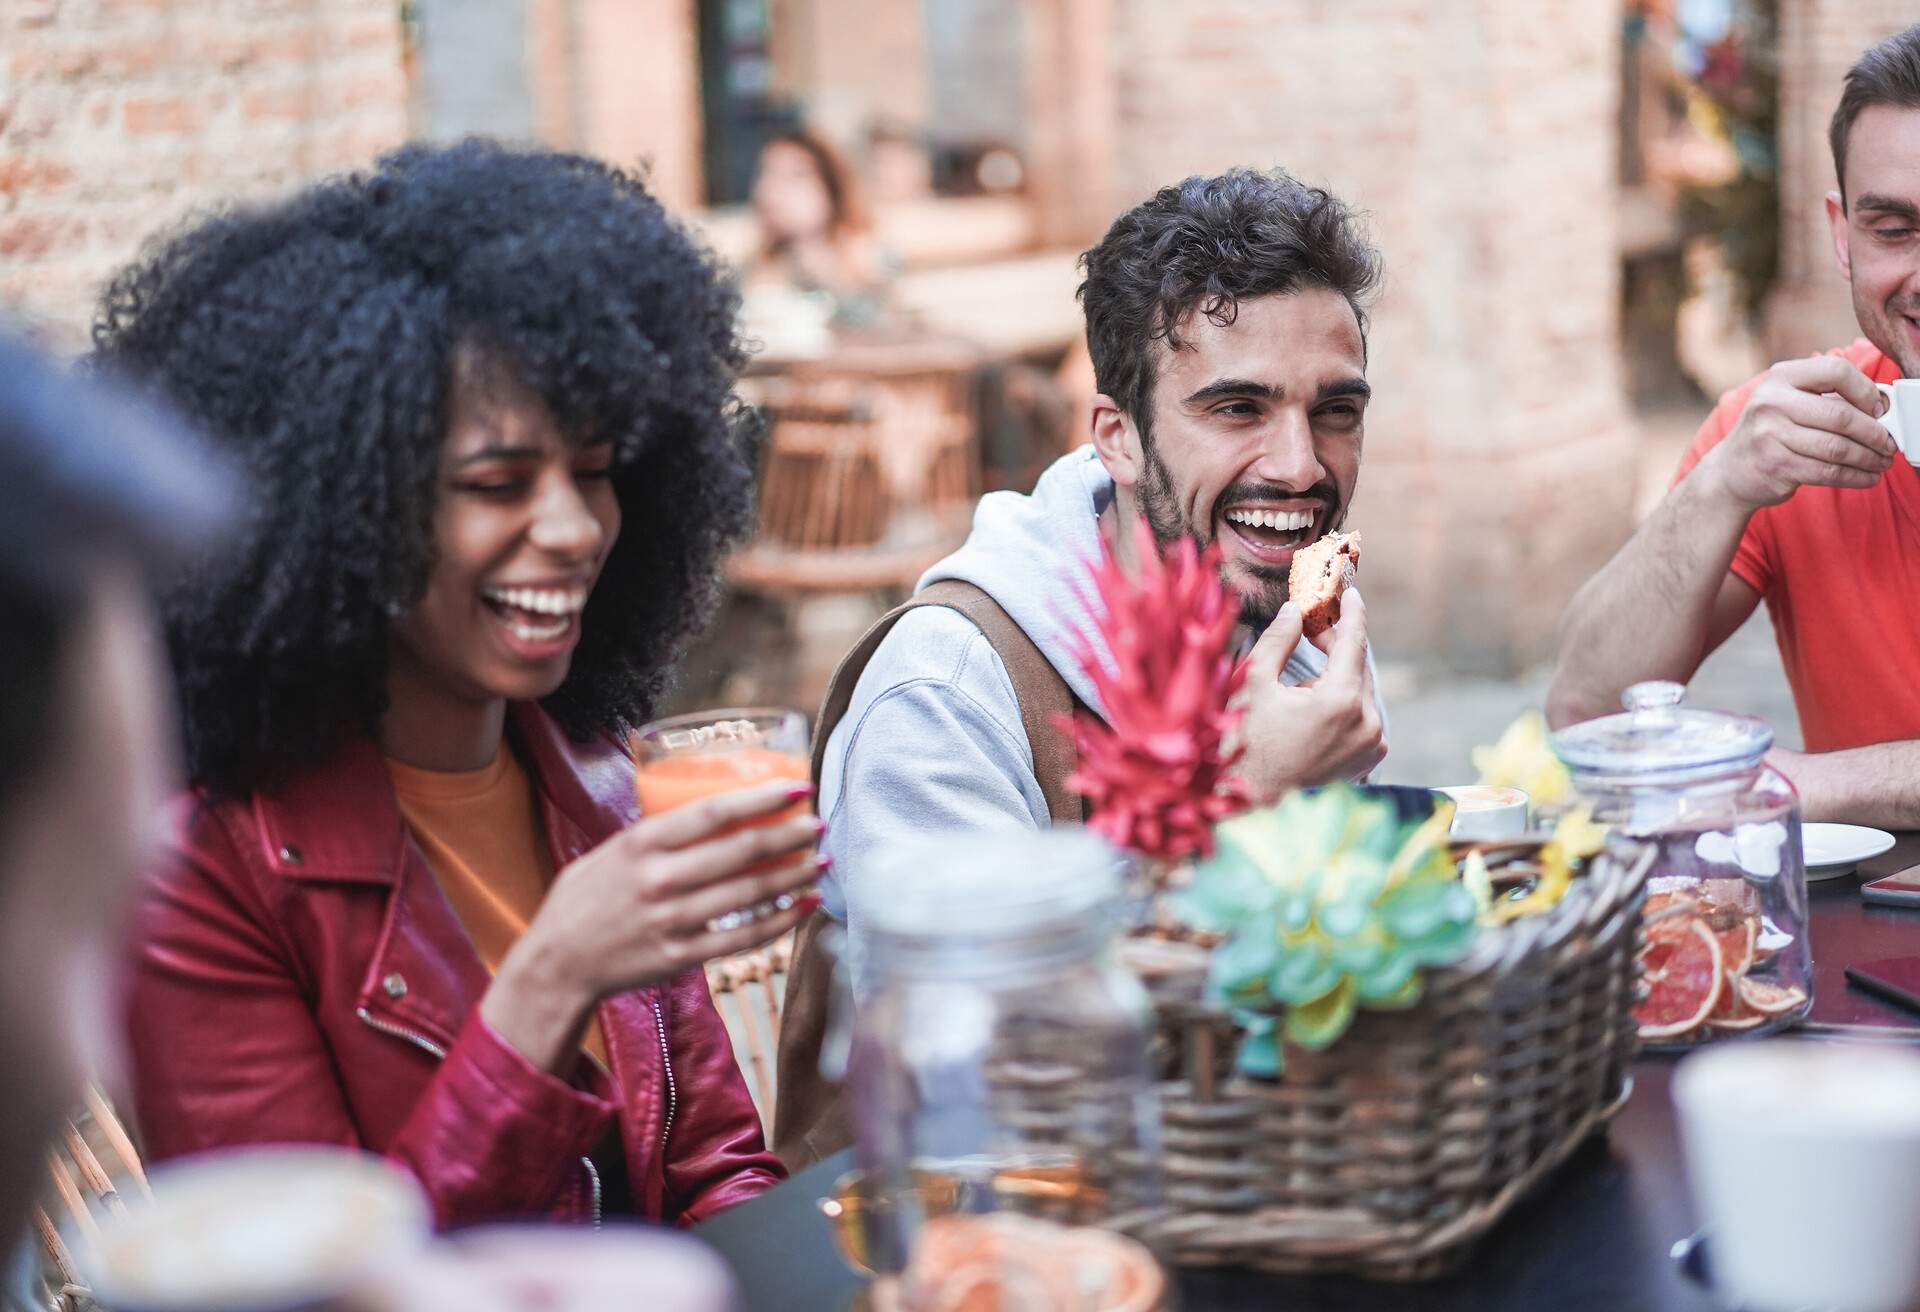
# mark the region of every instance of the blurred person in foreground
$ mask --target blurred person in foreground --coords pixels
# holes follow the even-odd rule
[[[749,298],[770,289],[824,295],[830,307],[832,325],[839,328],[875,327],[887,318],[892,261],[873,234],[871,218],[858,180],[846,158],[825,138],[809,128],[795,127],[772,136],[761,150],[749,201],[759,229],[759,243],[743,278]]]
[[[693,1223],[760,1192],[779,1179],[701,964],[779,936],[812,906],[804,895],[761,917],[745,912],[807,887],[818,874],[811,817],[739,829],[790,807],[806,790],[773,783],[638,820],[626,733],[648,715],[680,643],[709,612],[721,555],[748,523],[752,468],[747,414],[736,400],[735,298],[710,261],[633,177],[588,158],[473,143],[398,150],[368,172],[323,182],[281,203],[210,216],[154,248],[111,284],[94,334],[98,358],[165,394],[233,454],[256,481],[250,533],[189,576],[164,599],[191,786],[137,929],[129,1039],[139,1124],[152,1157],[255,1142],[360,1145],[398,1161],[421,1181],[443,1226],[496,1218],[631,1215]]]
[[[164,691],[162,647],[146,594],[149,578],[209,541],[226,516],[230,484],[204,449],[149,409],[68,378],[10,336],[0,332],[0,603],[8,616],[0,634],[0,928],[0,1258],[21,1238],[30,1207],[46,1186],[46,1152],[63,1114],[78,1104],[83,1078],[112,1080],[116,1059],[111,1013],[114,969],[139,869],[146,863],[174,766],[175,743]]]
[[[1920,574],[1920,481],[1879,419],[1886,402],[1874,385],[1920,375],[1920,25],[1867,50],[1849,73],[1829,133],[1839,189],[1824,197],[1837,263],[1849,286],[1862,339],[1822,356],[1785,361],[1723,397],[1694,438],[1666,498],[1620,553],[1576,595],[1562,625],[1559,662],[1549,695],[1548,718],[1558,726],[1618,710],[1621,691],[1639,680],[1685,680],[1766,601],[1800,718],[1805,751],[1774,750],[1770,759],[1799,789],[1806,818],[1906,828],[1920,826],[1920,630],[1909,619]]]
[[[1084,259],[1083,307],[1098,391],[1091,408],[1089,444],[1053,463],[1029,496],[1003,491],[983,498],[967,543],[921,578],[919,588],[958,579],[971,600],[925,605],[870,633],[834,679],[853,690],[840,715],[830,692],[819,786],[836,873],[790,980],[781,1049],[776,1147],[790,1166],[834,1150],[848,1133],[817,1073],[818,1032],[808,1032],[827,992],[809,943],[830,917],[846,922],[857,962],[864,914],[905,874],[888,866],[887,854],[909,836],[928,830],[1052,824],[1066,762],[1029,739],[1021,712],[1052,688],[1099,714],[1099,698],[1075,656],[1077,634],[1094,630],[1080,590],[1104,542],[1128,560],[1141,521],[1163,545],[1185,537],[1222,547],[1224,578],[1239,596],[1249,659],[1241,773],[1261,801],[1303,785],[1367,775],[1385,755],[1384,717],[1373,683],[1363,600],[1348,590],[1338,624],[1314,641],[1302,641],[1302,617],[1289,600],[1289,567],[1298,549],[1343,526],[1358,481],[1368,400],[1365,308],[1379,278],[1379,257],[1345,203],[1280,171],[1235,170],[1170,186],[1122,216]]]

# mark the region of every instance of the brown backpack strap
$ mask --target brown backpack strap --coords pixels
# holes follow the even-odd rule
[[[1084,817],[1082,803],[1065,785],[1076,761],[1071,738],[1054,724],[1053,716],[1070,712],[1080,704],[1069,686],[1023,630],[986,592],[971,584],[953,580],[935,583],[876,622],[842,661],[831,679],[815,729],[811,776],[818,785],[829,739],[848,709],[861,675],[893,626],[913,608],[942,604],[960,612],[979,628],[1001,658],[1015,690],[1038,781],[1054,824],[1076,823]],[[788,974],[778,1044],[773,1148],[793,1173],[849,1145],[855,1136],[846,1090],[821,1075],[820,1056],[831,1018],[834,962],[820,938],[835,924],[823,909],[814,913],[799,931]]]
[[[912,610],[935,604],[959,611],[982,632],[1001,659],[1012,682],[1033,761],[1034,772],[1054,824],[1077,823],[1084,818],[1083,802],[1065,786],[1076,760],[1072,740],[1053,721],[1080,706],[1069,685],[1023,629],[982,588],[960,580],[938,581],[879,619],[840,663],[831,679],[815,726],[811,777],[819,784],[828,740],[849,707],[861,675],[896,623]]]

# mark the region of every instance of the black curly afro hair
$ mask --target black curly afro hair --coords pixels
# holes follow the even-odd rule
[[[207,556],[162,602],[192,782],[221,795],[268,789],[327,757],[348,734],[374,731],[385,708],[390,626],[424,594],[431,566],[436,475],[457,361],[478,352],[543,401],[570,442],[612,441],[623,527],[590,600],[567,681],[543,704],[576,737],[624,730],[646,718],[681,644],[711,613],[721,555],[750,522],[755,425],[733,388],[744,357],[734,329],[738,297],[710,254],[669,218],[638,178],[592,159],[470,141],[449,147],[406,146],[367,172],[327,181],[278,204],[217,212],[156,244],[109,285],[94,327],[94,365],[156,390],[235,453],[256,494],[241,542]]]

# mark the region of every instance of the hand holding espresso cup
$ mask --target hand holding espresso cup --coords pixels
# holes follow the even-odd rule
[[[1863,489],[1876,484],[1898,451],[1893,435],[1880,417],[1889,404],[1878,387],[1850,362],[1834,355],[1780,362],[1767,371],[1728,436],[1703,457],[1698,468],[1709,484],[1746,513],[1784,501],[1803,485]]]

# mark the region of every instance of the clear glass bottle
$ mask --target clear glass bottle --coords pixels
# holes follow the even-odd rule
[[[938,1214],[1011,1211],[1076,1224],[1123,1221],[1157,1202],[1158,1105],[1146,1058],[1152,1017],[1146,992],[1118,960],[1116,946],[1123,923],[1122,861],[1112,848],[1086,831],[1064,828],[1044,832],[954,834],[915,854],[901,853],[884,901],[855,911],[852,950],[857,1001],[848,1067],[861,1168],[875,1206],[867,1238],[876,1271],[902,1271],[925,1222]]]
[[[1598,821],[1658,847],[1647,893],[1639,980],[1646,994],[1635,1009],[1643,1042],[1651,1050],[1681,1049],[1722,1037],[1767,1034],[1789,1027],[1810,1010],[1813,988],[1800,808],[1791,784],[1763,760],[1774,733],[1761,719],[1685,707],[1683,685],[1661,681],[1633,685],[1623,696],[1626,712],[1570,727],[1553,737],[1552,748],[1571,770],[1576,788]]]

